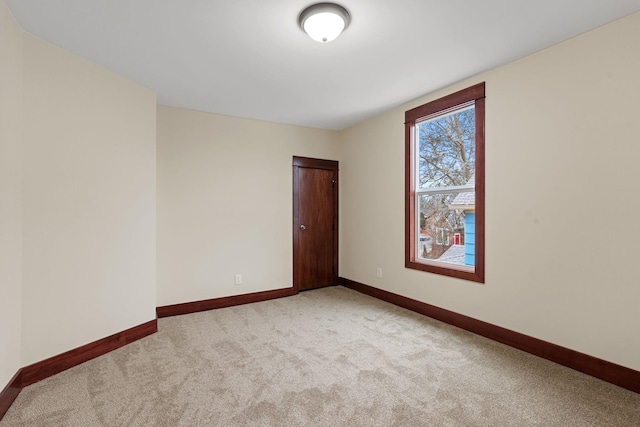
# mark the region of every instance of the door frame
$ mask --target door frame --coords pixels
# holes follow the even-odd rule
[[[299,247],[300,229],[299,207],[300,197],[299,190],[299,168],[321,169],[333,171],[334,190],[333,197],[333,222],[335,225],[333,231],[333,239],[334,243],[333,252],[333,279],[334,285],[338,285],[338,279],[339,275],[338,270],[339,230],[339,161],[293,156],[293,287],[296,292],[299,292],[299,268],[297,260],[297,256]]]

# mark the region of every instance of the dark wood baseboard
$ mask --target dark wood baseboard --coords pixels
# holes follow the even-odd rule
[[[19,394],[22,389],[22,369],[20,369],[14,376],[4,389],[0,393],[0,421],[2,419],[12,404]]]
[[[340,278],[342,285],[348,288],[424,315],[474,333],[512,347],[565,366],[640,394],[640,372],[623,366],[619,365],[545,341],[447,310],[396,294],[376,288],[344,278]]]
[[[145,323],[69,351],[22,368],[16,374],[5,388],[0,393],[0,420],[2,419],[22,389],[34,383],[64,371],[75,366],[157,332],[157,319]]]
[[[177,304],[157,307],[156,311],[158,318],[180,315],[239,305],[263,301],[296,295],[297,291],[294,287],[288,288],[265,291],[247,294],[224,297],[198,301]]]
[[[157,332],[157,319],[153,320],[126,330],[55,356],[22,368],[22,382],[21,386],[25,387],[32,384],[99,356],[131,343],[137,340]]]

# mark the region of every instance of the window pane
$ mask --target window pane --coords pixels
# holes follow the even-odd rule
[[[472,208],[468,203],[473,196],[471,192],[461,192],[459,193],[438,193],[418,196],[418,204],[419,218],[416,254],[418,259],[427,260],[434,260],[462,266],[475,266],[475,214]]]
[[[416,125],[417,139],[417,151],[419,155],[417,167],[417,187],[421,189],[466,185],[475,172],[475,109],[473,105],[464,109],[460,110],[422,122]]]

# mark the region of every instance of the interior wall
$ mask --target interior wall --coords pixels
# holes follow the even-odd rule
[[[158,306],[292,287],[292,156],[299,156],[338,160],[338,144],[336,132],[244,119],[160,106],[157,114],[158,220],[158,288]],[[242,274],[244,284],[234,285],[234,274]]]
[[[155,93],[90,62],[30,35],[24,34],[24,122],[23,311],[22,364],[27,365],[155,319]]]
[[[0,227],[0,391],[6,385],[21,367],[21,263],[22,241],[22,96],[23,84],[22,31],[5,4],[4,0],[0,0]]]
[[[342,175],[341,276],[399,294],[557,344],[640,371],[640,319],[640,279],[634,269],[640,232],[634,219],[640,208],[640,191],[638,99],[640,95],[640,49],[640,13],[636,13],[575,38],[427,96],[346,130],[343,134]],[[486,285],[404,269],[404,111],[481,81],[486,81]],[[383,268],[383,278],[376,278],[376,267]]]

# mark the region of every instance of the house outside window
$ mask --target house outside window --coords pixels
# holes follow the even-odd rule
[[[442,246],[449,246],[449,228],[436,228],[436,244]]]
[[[484,109],[485,85],[482,83],[405,112],[406,181],[405,214],[405,267],[484,283]]]

